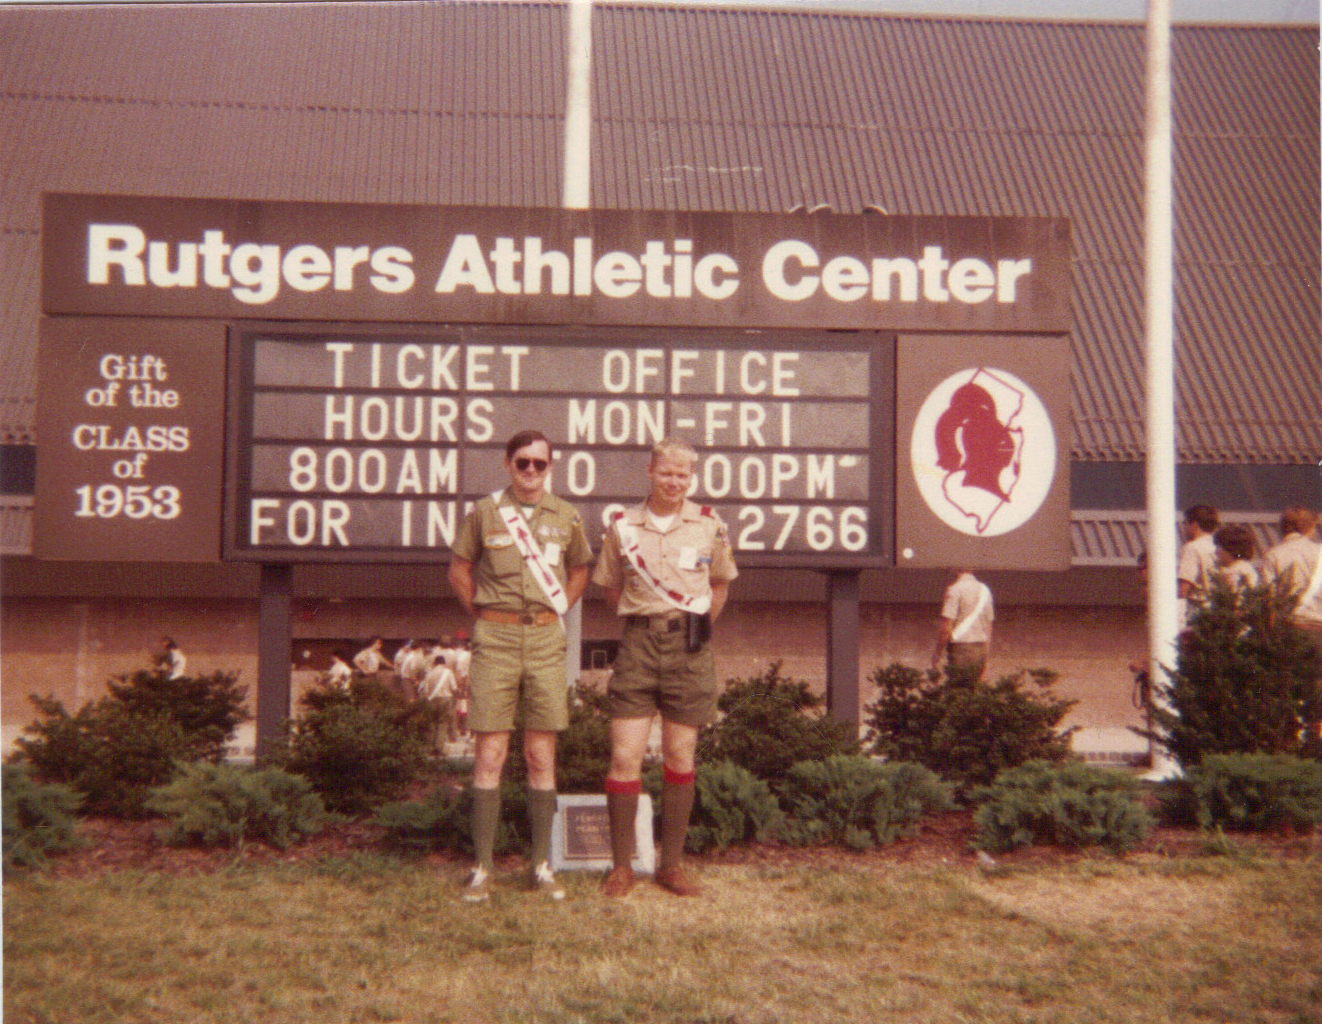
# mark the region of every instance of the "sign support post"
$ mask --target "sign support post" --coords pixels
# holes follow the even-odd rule
[[[860,722],[859,700],[859,643],[860,637],[859,572],[855,570],[838,570],[827,573],[828,604],[829,610],[827,638],[828,660],[828,710],[834,721],[856,725]]]
[[[259,758],[281,740],[283,723],[290,713],[291,679],[290,657],[292,570],[291,564],[262,564],[260,582],[259,639],[255,753]]]

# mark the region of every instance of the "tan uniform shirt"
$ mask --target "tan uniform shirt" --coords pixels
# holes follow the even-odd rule
[[[1187,599],[1191,605],[1201,605],[1208,602],[1212,578],[1217,568],[1214,540],[1212,534],[1202,534],[1197,538],[1184,544],[1179,555],[1177,579],[1191,584]]]
[[[1298,533],[1292,532],[1281,542],[1268,550],[1263,559],[1262,569],[1265,582],[1279,585],[1289,593],[1301,596],[1308,590],[1322,554],[1322,546]],[[1322,625],[1322,588],[1319,588],[1310,601],[1295,608],[1295,618],[1300,622]]]
[[[978,606],[980,596],[985,586],[970,573],[961,573],[945,592],[940,616],[951,620],[953,629],[958,629]],[[978,614],[960,636],[950,638],[953,643],[984,643],[989,641],[994,614],[992,601],[989,595]]]
[[[530,570],[491,497],[487,496],[477,502],[458,530],[452,549],[455,555],[472,563],[475,591],[473,604],[476,608],[518,613],[554,610],[536,578]],[[580,516],[566,501],[546,492],[528,519],[530,529],[550,566],[562,585],[566,587],[568,570],[590,563],[592,554]],[[500,504],[520,507],[507,488],[500,496]]]
[[[711,581],[730,581],[738,575],[725,525],[713,511],[687,500],[663,533],[650,519],[645,502],[627,509],[622,516],[635,530],[644,563],[664,588],[675,590],[691,599],[711,595]],[[637,572],[622,551],[619,532],[613,525],[605,532],[601,555],[593,574],[594,583],[622,592],[617,615],[651,615],[674,611],[675,607],[655,592]]]

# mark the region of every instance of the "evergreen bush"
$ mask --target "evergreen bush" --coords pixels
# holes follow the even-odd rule
[[[163,670],[144,670],[114,678],[107,683],[110,696],[132,712],[145,715],[165,713],[179,723],[189,741],[190,759],[220,761],[225,746],[239,725],[251,719],[251,715],[246,709],[247,688],[238,684],[238,674],[219,671],[207,676],[185,676],[171,680]]]
[[[1068,847],[1101,846],[1114,853],[1126,852],[1140,844],[1154,825],[1152,816],[1138,799],[1138,782],[1122,772],[1100,768],[1075,761],[1060,763],[1035,760],[1002,772],[991,786],[977,788],[972,795],[980,803],[974,815],[978,831],[974,845],[996,853],[1039,843]]]
[[[132,818],[146,817],[145,803],[152,787],[164,784],[173,777],[179,764],[188,761],[197,749],[177,720],[165,711],[137,712],[110,697],[86,706],[70,716],[57,699],[32,697],[42,717],[24,729],[30,736],[18,738],[16,759],[31,766],[34,775],[43,781],[68,784],[83,795],[82,812]]]
[[[30,766],[34,775],[43,781],[68,784],[84,795],[82,811],[132,817],[143,817],[149,788],[169,782],[179,763],[201,759],[218,760],[235,728],[250,717],[243,706],[247,690],[237,685],[236,675],[220,672],[207,676],[169,680],[161,670],[143,670],[108,681],[108,695],[95,702],[89,702],[71,716],[59,700],[32,695],[39,717],[24,728],[25,735],[16,741],[16,759]]]
[[[780,786],[781,798],[790,818],[783,831],[787,841],[795,845],[834,843],[861,850],[892,843],[907,833],[923,815],[950,809],[953,805],[952,788],[927,768],[913,763],[880,763],[864,756],[833,755],[822,761],[801,762],[793,766]]]
[[[373,678],[354,679],[348,693],[319,692],[303,714],[290,725],[288,749],[271,754],[271,764],[307,778],[330,810],[350,814],[364,813],[376,804],[399,796],[408,785],[421,777],[426,767],[428,725],[425,707],[410,704]]]
[[[1060,762],[1070,756],[1072,730],[1058,727],[1075,701],[1057,698],[1050,691],[1058,676],[1048,669],[1022,670],[989,684],[962,673],[927,672],[896,663],[875,670],[871,678],[880,691],[877,700],[864,708],[869,751],[890,760],[920,763],[953,783],[960,794],[990,783],[1000,771],[1037,759]]]
[[[1264,585],[1235,591],[1220,583],[1213,588],[1208,605],[1196,614],[1178,642],[1175,668],[1168,671],[1168,680],[1157,683],[1150,708],[1156,728],[1151,737],[1165,746],[1184,769],[1197,766],[1209,755],[1240,753],[1292,754],[1311,757],[1322,757],[1318,726],[1322,721],[1322,658],[1308,636],[1291,620],[1292,599]]]
[[[719,699],[720,721],[702,731],[698,740],[701,759],[706,762],[730,761],[766,781],[782,780],[794,763],[856,753],[859,746],[854,726],[832,720],[824,714],[824,701],[812,692],[806,682],[781,677],[781,662],[775,661],[759,676],[729,681]]]
[[[1249,754],[1207,755],[1200,765],[1190,770],[1176,787],[1186,791],[1198,824],[1204,828],[1218,827],[1235,830],[1266,831],[1287,827],[1303,833],[1322,823],[1322,762],[1290,755]]]
[[[20,765],[5,765],[0,772],[0,803],[3,809],[3,832],[0,843],[3,847],[3,863],[6,870],[24,867],[40,867],[46,863],[48,855],[78,848],[82,843],[77,834],[75,816],[82,798],[68,785],[53,783],[39,783],[33,780],[26,768]]]
[[[165,841],[177,845],[191,844],[228,847],[242,844],[245,840],[264,841],[284,850],[296,839],[317,833],[329,820],[322,801],[306,779],[275,769],[260,770],[232,765],[201,762],[183,766],[178,776],[169,783],[153,790],[145,808],[171,820],[172,825],[164,834]]]

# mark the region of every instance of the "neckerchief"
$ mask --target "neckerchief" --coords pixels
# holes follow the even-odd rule
[[[622,552],[643,581],[655,594],[668,604],[682,611],[697,614],[704,614],[711,608],[711,593],[696,598],[685,595],[662,584],[651,571],[643,557],[637,535],[633,525],[626,522],[624,513],[618,513],[615,519],[615,526],[620,542]]]
[[[528,527],[528,522],[517,509],[509,505],[500,505],[500,499],[503,492],[498,490],[491,495],[499,514],[506,525],[527,566],[552,607],[562,617],[569,608],[567,595],[553,571],[546,562],[540,547]]]

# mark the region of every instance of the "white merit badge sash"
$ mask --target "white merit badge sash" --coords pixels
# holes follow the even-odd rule
[[[989,602],[991,597],[989,587],[984,583],[980,583],[979,593],[973,609],[968,616],[956,625],[952,630],[950,638],[951,642],[961,642],[968,633]]]
[[[527,520],[512,506],[499,504],[502,493],[499,489],[491,495],[497,510],[513,538],[514,542],[530,571],[553,609],[562,617],[568,610],[569,606],[567,595],[556,576],[546,561],[542,551],[528,527]]]
[[[642,580],[657,596],[676,609],[693,614],[704,614],[711,608],[711,593],[696,598],[688,596],[666,586],[654,575],[643,556],[635,528],[625,520],[624,513],[617,513],[614,523],[621,545],[621,551]]]

